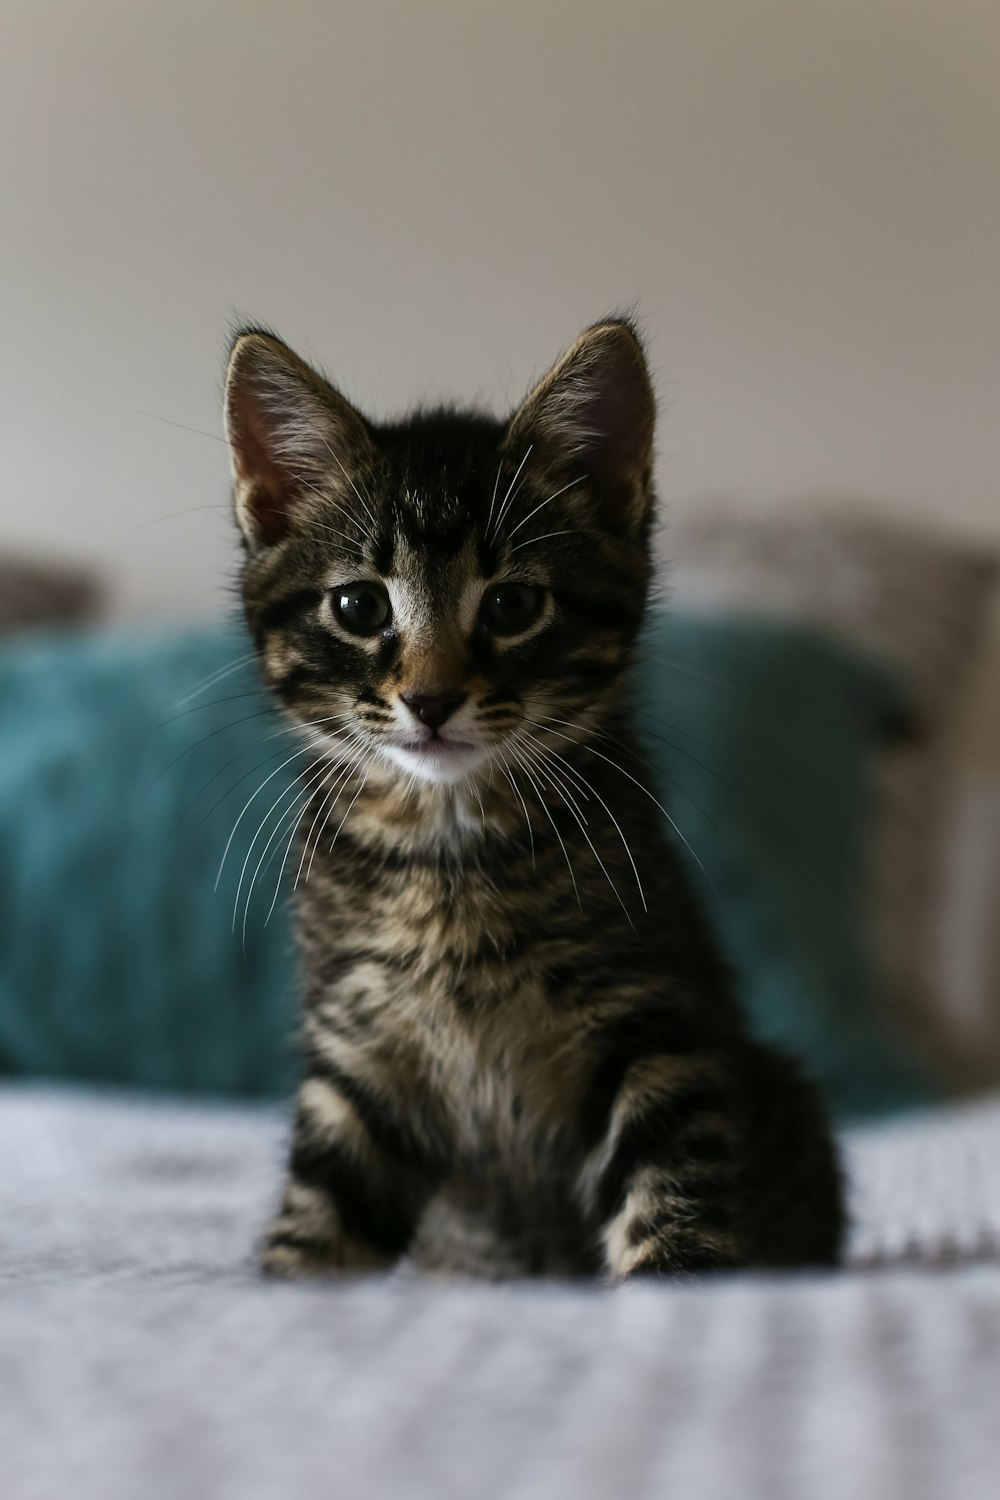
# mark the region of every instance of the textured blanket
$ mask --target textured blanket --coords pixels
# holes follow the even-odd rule
[[[617,1496],[704,1500],[908,1500],[995,1497],[1000,1491],[1000,1101],[849,1134],[845,1142],[854,1217],[850,1270],[822,1277],[737,1276],[695,1286],[652,1285],[616,1290],[522,1283],[498,1287],[427,1282],[404,1270],[391,1277],[304,1288],[262,1283],[253,1272],[250,1248],[277,1189],[285,1124],[273,1111],[220,1109],[11,1089],[0,1093],[0,1497],[4,1500],[287,1500],[303,1497],[427,1500],[493,1496],[508,1500],[599,1500]]]

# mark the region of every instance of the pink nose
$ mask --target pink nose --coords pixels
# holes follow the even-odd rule
[[[457,692],[431,695],[405,692],[400,695],[402,700],[417,719],[422,723],[433,729],[438,729],[465,701],[465,694]]]

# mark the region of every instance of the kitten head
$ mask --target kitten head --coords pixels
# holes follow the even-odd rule
[[[505,422],[453,410],[422,411],[394,424],[368,422],[337,390],[269,332],[249,329],[234,339],[227,376],[226,411],[237,517],[245,542],[243,598],[266,678],[292,720],[375,774],[444,783],[531,757],[531,740],[566,726],[593,727],[613,703],[641,622],[650,575],[651,470],[655,407],[642,347],[628,322],[608,321],[588,329]]]

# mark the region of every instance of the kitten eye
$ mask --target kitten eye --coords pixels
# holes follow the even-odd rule
[[[334,611],[339,621],[350,633],[361,636],[371,636],[385,627],[391,615],[391,607],[385,590],[379,585],[368,583],[355,583],[333,591],[332,600]]]
[[[484,594],[480,611],[481,621],[496,634],[513,634],[523,631],[533,624],[540,614],[544,598],[544,590],[536,585],[512,583],[492,587]]]

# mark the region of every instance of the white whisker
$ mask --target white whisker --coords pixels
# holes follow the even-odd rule
[[[416,784],[417,779],[415,771],[410,773],[404,793],[402,802],[400,807],[400,811],[404,810],[408,803],[411,795]]]
[[[305,875],[306,883],[310,880],[312,867],[326,829],[343,792],[349,783],[352,776],[356,774],[365,760],[366,746],[362,743],[360,747],[352,756],[343,774],[338,779],[333,790],[335,794],[331,800],[327,798],[328,808],[313,841],[313,845]]]
[[[547,778],[555,778],[558,768],[554,769],[548,762],[553,758],[553,753],[546,750],[534,736],[526,736],[521,742],[540,775],[544,774]],[[565,775],[559,770],[559,778],[572,799],[572,805],[576,810],[583,824],[587,825],[587,820],[574,795],[574,787]]]
[[[366,502],[352,476],[334,450],[325,439],[321,439],[327,450],[334,459],[347,479],[359,501],[370,518],[373,528],[378,524],[374,514],[367,502]]]
[[[311,526],[340,537],[346,541],[359,555],[363,554],[362,544],[358,539],[353,537],[337,528],[335,528],[326,523],[315,521],[310,521]]]
[[[724,777],[673,742],[640,726],[639,734],[656,740],[685,755],[709,774],[726,785]],[[713,827],[719,830],[719,825],[692,795],[676,776],[664,768],[664,773],[671,784],[699,813]],[[618,746],[627,754],[642,764],[644,758],[618,737],[605,730],[597,729],[595,725],[588,732],[595,734],[601,739]],[[584,727],[543,714],[541,717],[553,723],[562,723],[570,727],[579,728]]]
[[[511,500],[515,485],[533,449],[533,444],[529,446],[516,471],[499,510],[493,529],[493,535],[496,536],[502,523],[505,514]]]
[[[298,750],[288,757],[262,781],[243,807],[234,824],[226,843],[215,881],[214,890],[218,890],[219,884],[228,854],[237,830],[245,814],[254,801],[267,784],[294,760],[306,754],[315,753],[319,746],[318,742],[314,742]]]
[[[633,870],[644,911],[649,911],[636,863],[623,831],[611,810],[592,784],[580,775],[559,752],[552,751],[538,744],[538,748],[546,755],[555,757],[565,769],[567,773],[572,772],[575,778],[586,787],[608,815],[618,834]]]
[[[321,727],[322,725],[345,719],[353,719],[354,715],[350,710],[309,721],[298,721],[269,733],[265,738],[269,739],[297,733],[304,729]]]
[[[609,757],[596,749],[554,729],[546,729],[545,725],[535,724],[538,728],[562,738],[606,762],[640,789],[662,813],[697,863],[713,893],[717,894],[716,889],[702,861],[669,812],[649,790],[642,783]]]
[[[570,489],[583,482],[584,475],[567,484],[539,504],[511,529],[508,535],[508,541],[523,526],[546,505],[553,502]]]
[[[351,509],[343,505],[338,498],[330,494],[326,494],[308,481],[299,472],[293,472],[294,479],[325,505],[334,505],[339,513],[343,514],[349,522],[357,527],[360,532],[364,535],[365,527]],[[307,521],[310,528],[323,530],[342,537],[350,543],[360,554],[363,550],[361,544],[357,539],[310,516]]]
[[[177,699],[174,704],[174,708],[182,708],[213,686],[255,659],[256,653],[251,651],[209,674],[204,678],[191,690],[182,697]]]
[[[341,793],[353,771],[361,764],[365,747],[362,741],[361,746],[349,760],[330,790],[322,801],[304,842],[302,856],[293,889],[297,889],[302,873],[302,868],[312,840],[312,851],[309,857],[305,878],[307,884],[311,875],[311,871],[323,834]],[[322,816],[323,820],[313,840],[313,832]]]
[[[501,772],[509,782],[522,808],[527,826],[532,861],[533,873],[537,873],[535,846],[532,826],[525,801],[511,771],[504,763],[500,767]]]
[[[492,497],[484,534],[489,535],[498,489],[499,478],[502,467],[502,461],[498,466],[495,478]]]
[[[549,822],[552,827],[564,855],[579,908],[583,912],[582,902],[569,854],[553,817],[541,793],[541,789],[530,769],[516,749],[511,745],[510,752],[514,756],[533,788],[537,799]]]
[[[308,804],[308,792],[303,790],[298,792],[289,806],[279,816],[274,828],[267,840],[249,883],[244,907],[241,934],[242,952],[246,954],[246,938],[249,910],[258,876],[275,841],[287,825],[288,820],[291,819],[293,831],[303,810]],[[255,835],[253,843],[263,830],[263,823]],[[237,910],[234,906],[233,923],[234,932]]]
[[[635,929],[631,915],[595,845],[587,832],[586,821],[579,812],[566,783],[557,779],[552,767],[547,764],[544,773],[535,761],[540,774],[546,774],[577,822],[583,836],[628,920],[630,925]],[[536,749],[544,751],[544,747],[536,745]]]
[[[351,811],[363,790],[371,771],[375,756],[374,751],[369,760],[368,766],[360,783],[331,841],[328,851],[328,855],[331,853],[339,835],[344,826]]]
[[[316,776],[310,776],[304,788],[296,782],[291,788],[286,788],[270,807],[258,827],[250,843],[241,872],[234,903],[232,929],[234,933],[244,879],[257,841],[275,809],[292,793],[293,797],[292,803],[280,815],[274,829],[268,839],[250,881],[243,918],[243,936],[244,948],[249,907],[255,881],[268,852],[288,815],[303,798],[307,798],[311,787],[323,776],[328,774],[324,756],[319,763],[320,769]],[[309,771],[315,771],[318,762],[314,762]]]
[[[548,533],[538,537],[533,537],[526,540],[514,547],[509,549],[509,553],[511,554],[525,547],[554,537],[577,534],[577,529],[563,529]]]
[[[477,801],[480,810],[482,827],[484,834],[486,831],[486,819],[485,812],[481,798],[471,775],[469,775],[464,778],[467,785]]]
[[[268,925],[276,905],[282,880],[290,851],[304,815],[310,805],[311,797],[311,789],[308,794],[293,821],[291,831],[288,838],[275,883],[271,902],[264,923],[264,927]],[[325,780],[321,779],[321,787],[325,785]],[[249,896],[248,894],[247,911],[249,908]],[[327,771],[326,775],[327,779],[331,773]],[[245,913],[244,926],[245,933],[246,914]]]

